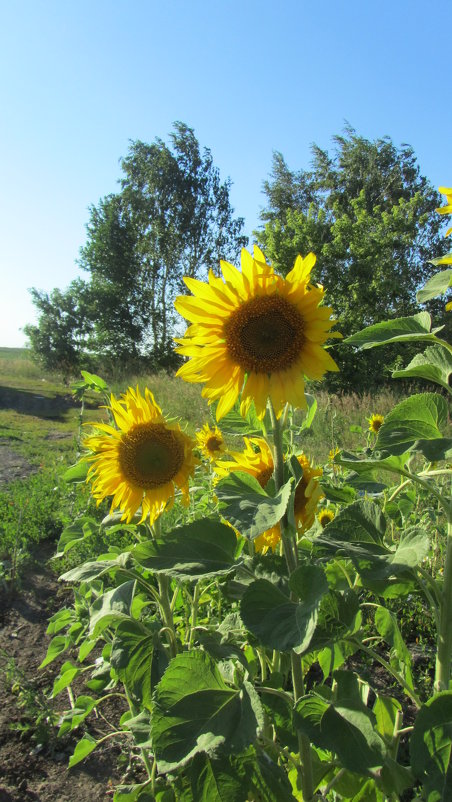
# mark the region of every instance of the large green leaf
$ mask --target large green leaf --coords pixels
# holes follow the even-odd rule
[[[111,652],[110,661],[126,687],[133,700],[138,702],[146,708],[151,709],[151,697],[154,685],[159,682],[168,663],[165,651],[159,643],[157,633],[149,629],[138,621],[130,619],[120,623],[116,630]]]
[[[335,457],[334,462],[348,468],[360,473],[368,473],[376,469],[400,474],[400,471],[404,469],[406,463],[410,455],[408,449],[404,454],[396,455],[381,455],[379,451],[374,456],[370,457],[360,458],[353,454],[344,451]]]
[[[179,578],[188,578],[195,579],[227,573],[241,562],[234,559],[237,546],[237,537],[231,527],[212,519],[201,519],[177,528],[161,538],[140,543],[133,550],[133,556],[143,566],[156,572],[161,572]]]
[[[228,521],[244,536],[250,539],[255,538],[278,523],[286,511],[291,493],[293,479],[289,480],[274,497],[269,495],[260,485],[256,478],[244,472],[237,471],[224,478],[216,485],[215,492],[220,502],[221,515]]]
[[[356,542],[383,545],[383,540],[386,529],[386,519],[379,506],[370,500],[359,500],[350,505],[337,514],[324,530],[321,538],[316,538],[316,542],[321,539],[322,543],[327,543],[329,539],[349,543]]]
[[[278,651],[287,651],[293,649],[305,651],[308,647],[316,626],[320,601],[328,591],[328,586],[323,569],[315,565],[299,566],[291,577],[290,586],[301,601],[295,602],[269,581],[262,579],[252,583],[244,594],[241,604],[241,615],[246,627],[262,644]]]
[[[426,312],[422,312],[413,316],[400,318],[389,321],[381,322],[370,326],[354,334],[344,340],[345,343],[352,345],[361,350],[364,350],[378,346],[396,342],[409,341],[435,341],[435,335],[444,327],[439,327],[435,329],[431,330],[431,316]]]
[[[428,280],[422,289],[417,292],[416,298],[418,303],[424,303],[445,293],[452,284],[452,269],[447,269],[437,273]],[[431,260],[435,263],[440,263],[440,260]]]
[[[213,757],[202,755],[196,756],[187,772],[191,785],[191,800],[198,802],[241,802],[249,797],[264,802],[295,802],[288,780],[286,772],[265,753],[251,747],[245,752],[239,755],[220,755]]]
[[[135,587],[135,581],[131,580],[101,595],[93,604],[90,609],[90,625],[89,634],[96,636],[106,628],[114,623],[118,623],[122,620],[130,618],[130,613]]]
[[[372,564],[368,571],[369,578],[378,579],[382,579],[402,574],[408,570],[414,568],[421,563],[428,554],[430,545],[428,534],[423,529],[415,528],[405,529],[401,538],[394,550],[388,550],[387,554],[375,557],[371,556]],[[363,571],[363,576],[367,575],[367,571]]]
[[[375,447],[377,451],[385,451],[395,455],[401,455],[410,450],[419,450],[423,453],[430,445],[424,441],[440,440],[441,454],[452,446],[452,441],[444,440],[441,430],[447,423],[448,408],[446,400],[438,394],[432,393],[422,393],[410,397],[397,404],[385,418],[385,420],[378,433],[377,440]]]
[[[452,355],[449,350],[439,345],[435,345],[426,349],[424,353],[418,354],[411,361],[406,368],[399,370],[393,371],[392,378],[422,378],[430,382],[436,383],[450,391],[449,378],[452,373]]]
[[[238,403],[228,414],[221,419],[220,429],[225,434],[248,436],[262,435],[262,424],[257,415],[253,404],[252,403],[245,417],[240,414],[240,406]]]
[[[179,655],[171,661],[153,696],[154,706],[151,721],[151,737],[159,771],[165,772],[172,771],[184,765],[198,753],[212,754],[220,747],[226,752],[238,753],[256,740],[257,734],[263,724],[263,710],[254,688],[247,682],[238,690],[225,684],[214,661],[205,652],[191,651]]]
[[[297,727],[308,736],[315,745],[321,748],[325,748],[338,755],[341,765],[346,769],[364,774],[377,770],[384,764],[386,756],[386,748],[383,740],[375,728],[375,717],[362,701],[356,676],[348,672],[337,671],[334,675],[337,682],[336,699],[330,702],[318,695],[308,695],[299,700],[295,707],[295,722]]]
[[[342,638],[357,631],[361,624],[362,615],[360,609],[360,603],[357,594],[351,589],[341,592],[332,590],[322,598],[318,615],[318,623],[309,647],[309,651],[319,651],[338,642]]]
[[[231,761],[230,757],[226,755],[212,758],[204,754],[195,756],[189,770],[189,775],[193,799],[199,802],[234,802],[243,796],[243,790],[242,781]]]
[[[113,560],[99,560],[91,562],[87,562],[61,575],[60,579],[65,581],[72,582],[92,581],[94,579],[98,578],[114,569],[125,567],[130,558],[130,552],[124,552]]]
[[[415,777],[421,781],[425,790],[427,802],[449,802],[452,798],[452,691],[444,691],[437,694],[422,706],[416,718],[413,732],[410,742],[411,766]]]

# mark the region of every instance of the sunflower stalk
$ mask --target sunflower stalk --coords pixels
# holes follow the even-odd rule
[[[301,765],[299,772],[304,802],[311,802],[314,797],[314,785],[311,747],[309,738],[297,729],[297,735]],[[270,398],[268,404],[272,425],[274,456],[274,473],[276,489],[278,492],[284,483],[284,461],[283,438],[283,424],[277,417]],[[296,543],[286,535],[287,523],[287,513],[280,522],[281,535],[289,576],[294,572],[297,567]],[[305,694],[301,657],[291,650],[291,669],[294,703]]]
[[[449,685],[451,673],[452,653],[452,514],[448,513],[446,558],[445,559],[443,587],[439,612],[439,623],[434,687],[436,692],[450,689]]]

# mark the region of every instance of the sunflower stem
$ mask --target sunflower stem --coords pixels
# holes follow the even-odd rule
[[[314,795],[314,786],[311,747],[309,738],[297,729],[297,736],[301,763],[300,774],[304,802],[312,802]],[[274,452],[274,474],[276,490],[279,491],[284,483],[283,425],[276,415],[271,401],[269,398],[268,405],[272,426]],[[289,576],[297,569],[297,562],[296,543],[286,535],[287,521],[286,513],[280,522],[281,535]],[[291,655],[291,668],[294,703],[305,694],[301,657],[292,650]]]
[[[449,512],[447,527],[447,540],[445,564],[444,568],[443,583],[439,613],[439,624],[437,640],[437,649],[436,664],[434,688],[436,692],[448,690],[450,681],[452,656],[452,516]]]
[[[173,636],[168,639],[171,657],[175,657],[177,653],[177,643],[172,610],[169,597],[170,581],[169,577],[164,574],[158,574],[159,600],[159,604],[165,626],[169,630],[170,630]]]

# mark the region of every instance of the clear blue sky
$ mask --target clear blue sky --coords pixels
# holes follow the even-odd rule
[[[244,216],[248,235],[257,225],[264,199],[260,189],[271,168],[272,152],[279,149],[292,169],[308,168],[312,141],[327,149],[347,119],[363,135],[372,139],[389,134],[397,146],[406,141],[414,147],[421,169],[434,185],[452,186],[451,0],[278,0],[32,0],[0,0],[0,346],[21,346],[26,340],[19,328],[36,318],[27,288],[63,288],[80,273],[75,263],[84,240],[89,206],[116,189],[120,174],[119,159],[127,153],[129,139],[166,139],[175,119],[192,126],[202,146],[208,146],[223,178],[232,177],[232,201],[237,214]]]

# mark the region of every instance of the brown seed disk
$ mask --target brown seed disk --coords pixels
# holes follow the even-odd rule
[[[263,489],[266,485],[272,476],[273,474],[273,468],[269,467],[269,468],[262,470],[256,477],[257,480]]]
[[[119,461],[122,472],[128,481],[144,489],[150,489],[162,486],[173,479],[183,465],[184,457],[184,447],[176,432],[168,429],[162,424],[142,423],[134,426],[130,431],[123,435],[119,447]]]
[[[299,356],[304,344],[304,320],[296,308],[283,297],[276,295],[251,298],[234,311],[224,325],[224,332],[227,350],[232,360],[246,372],[264,373],[268,374],[290,368]]]
[[[214,452],[220,450],[222,446],[222,442],[221,441],[218,437],[214,436],[212,436],[207,440],[206,445],[206,449],[210,452]]]

